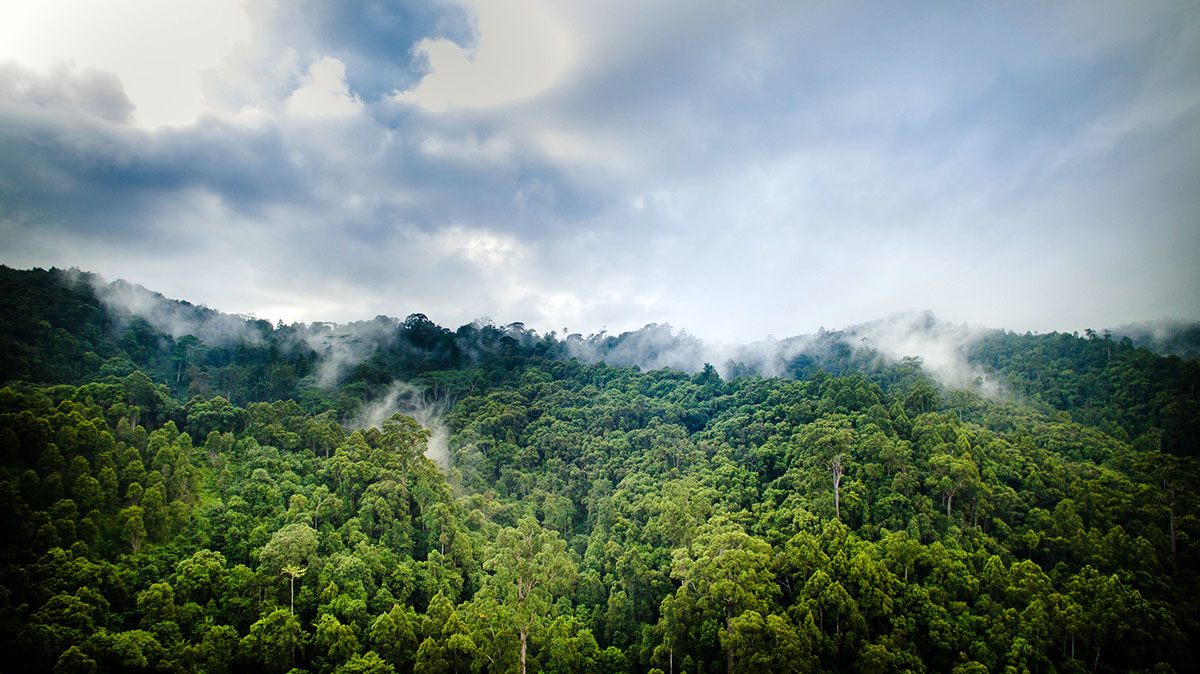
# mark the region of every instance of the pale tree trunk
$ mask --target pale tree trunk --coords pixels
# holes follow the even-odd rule
[[[729,648],[727,650],[727,674],[732,674],[733,668],[733,662],[732,617],[730,608],[727,605],[726,610],[727,633],[730,638]]]
[[[833,480],[835,503],[835,515],[840,521],[840,482],[844,473],[844,466],[841,454],[838,454],[833,457],[828,467],[832,474]]]
[[[520,669],[519,667],[520,674],[526,674],[526,663],[527,641],[527,636],[528,632],[523,627],[520,631]]]

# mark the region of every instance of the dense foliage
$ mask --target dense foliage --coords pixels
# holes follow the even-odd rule
[[[1196,362],[1159,356],[1104,337],[994,335],[972,354],[1013,392],[999,399],[938,387],[913,359],[891,364],[866,349],[824,348],[789,363],[790,379],[613,367],[568,360],[561,342],[512,326],[469,325],[451,333],[419,316],[375,323],[388,337],[324,383],[337,350],[316,351],[303,329],[248,320],[234,337],[172,335],[101,303],[89,287],[56,273],[4,271],[0,334],[6,387],[0,391],[0,631],[8,671],[511,672],[944,672],[1193,671],[1200,610],[1200,521],[1197,517]],[[400,380],[414,386],[450,427],[448,467],[425,457],[430,433],[406,415],[385,415],[378,426],[361,420]],[[179,315],[214,318],[215,312],[176,303]]]

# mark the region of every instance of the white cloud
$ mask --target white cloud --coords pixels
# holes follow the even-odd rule
[[[416,45],[413,53],[428,60],[431,71],[413,89],[396,93],[396,100],[417,104],[431,111],[443,111],[449,108],[486,108],[528,99],[550,88],[573,64],[572,36],[566,25],[555,15],[554,4],[546,1],[524,0],[513,2],[478,0],[474,4],[477,20],[478,42],[473,50],[468,50],[447,39],[425,39]]]
[[[482,139],[473,132],[459,137],[440,133],[431,133],[421,142],[420,149],[424,154],[436,157],[464,161],[474,161],[499,162],[510,158],[514,150],[513,142],[507,138],[494,135]]]
[[[484,229],[469,229],[460,225],[454,225],[438,232],[432,236],[432,247],[443,254],[461,256],[472,263],[490,271],[501,271],[505,266],[516,267],[527,262],[528,254],[514,237],[495,233]]]
[[[345,65],[338,59],[326,56],[312,64],[302,86],[294,91],[286,101],[286,108],[290,115],[301,117],[338,117],[355,114],[361,110],[362,106],[361,102],[349,92],[345,77]]]
[[[0,5],[0,60],[13,59],[32,69],[49,70],[57,63],[69,63],[82,70],[99,70],[117,74],[135,107],[135,121],[146,128],[192,123],[206,107],[200,88],[200,73],[218,63],[235,44],[249,39],[249,22],[241,0],[107,0],[103,2],[82,2],[75,0],[8,0]]]

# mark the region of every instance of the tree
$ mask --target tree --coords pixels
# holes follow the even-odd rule
[[[313,638],[313,645],[318,654],[317,660],[324,662],[324,670],[329,671],[346,662],[359,651],[359,643],[351,626],[343,624],[334,616],[326,613],[321,615],[315,623],[315,632]]]
[[[111,645],[112,653],[123,669],[135,671],[157,668],[166,653],[163,647],[152,633],[142,630],[130,630],[117,633],[112,638]]]
[[[935,411],[939,406],[940,398],[926,379],[920,379],[912,388],[905,400],[905,407],[910,416],[914,416]]]
[[[356,655],[340,666],[335,670],[335,674],[395,674],[396,670],[372,650],[362,655]]]
[[[155,625],[164,622],[176,622],[178,612],[175,602],[174,591],[168,583],[153,583],[148,589],[138,593],[137,598],[137,608],[143,614],[142,627],[154,631]]]
[[[835,516],[840,520],[840,491],[841,483],[846,467],[845,462],[846,454],[854,441],[854,432],[850,426],[850,419],[842,415],[831,415],[805,427],[800,436],[805,449],[814,453],[816,460],[822,462],[817,465],[818,469],[823,465],[832,478],[835,512]]]
[[[294,614],[294,603],[295,595],[294,584],[297,579],[304,576],[307,569],[304,567],[300,567],[294,564],[285,564],[280,571],[280,575],[284,575],[289,578],[290,598],[289,612]]]
[[[258,557],[263,569],[272,574],[280,574],[285,567],[299,567],[315,557],[318,545],[316,533],[311,527],[303,523],[296,523],[284,526],[274,533],[267,544],[258,552]]]
[[[969,454],[960,457],[949,453],[939,453],[930,459],[930,469],[932,474],[926,481],[927,485],[941,493],[946,511],[946,516],[950,516],[954,499],[960,492],[976,487],[979,482],[979,471]]]
[[[430,433],[410,417],[397,413],[382,424],[381,449],[387,452],[386,465],[395,466],[402,485],[407,488],[407,481],[413,461],[422,456]]]
[[[726,636],[727,670],[730,674],[734,671],[733,620],[746,610],[764,611],[768,602],[779,590],[770,571],[770,547],[762,540],[749,535],[737,524],[720,515],[701,528],[692,546],[675,550],[672,566],[672,577],[682,582],[678,593],[684,597],[693,593],[701,607],[719,611],[723,614]]]
[[[832,475],[834,493],[835,515],[840,521],[840,486],[844,471],[843,455],[837,452],[830,461],[828,467]]]
[[[211,625],[203,634],[201,641],[196,650],[196,659],[203,665],[201,670],[208,674],[225,674],[233,670],[233,664],[239,642],[237,630],[227,625]]]
[[[410,607],[394,604],[388,612],[378,616],[371,626],[369,632],[370,644],[386,661],[402,671],[411,668],[412,657],[418,646],[414,625],[417,617]]]
[[[173,578],[173,586],[181,599],[203,605],[222,597],[225,593],[228,574],[225,557],[221,553],[206,549],[195,552],[191,557],[182,560],[176,564],[176,572]]]
[[[260,662],[270,671],[284,672],[294,667],[296,650],[304,645],[306,639],[304,632],[298,620],[289,612],[282,609],[277,609],[257,620],[250,628],[249,634],[242,640],[242,650],[247,658]]]
[[[143,540],[146,534],[146,529],[142,518],[143,509],[139,506],[134,505],[123,509],[120,513],[122,524],[122,539],[127,542],[134,553],[140,551]]]
[[[517,526],[503,529],[488,548],[484,568],[490,574],[484,581],[483,594],[494,601],[517,631],[519,639],[519,670],[521,674],[526,672],[529,635],[550,614],[554,601],[567,592],[574,583],[577,571],[575,564],[557,533],[543,529],[533,517],[520,519]]]
[[[189,334],[181,337],[176,341],[172,351],[171,360],[176,363],[175,383],[179,383],[182,378],[183,373],[188,364],[191,363],[196,354],[203,351],[204,347],[198,339],[194,336]]]
[[[816,669],[817,659],[812,653],[812,642],[809,634],[803,630],[798,631],[786,615],[768,614],[765,619],[756,611],[748,610],[733,620],[732,629],[723,639],[734,652],[734,672],[749,674],[797,674]]]
[[[72,645],[60,656],[53,669],[53,674],[94,674],[97,670],[97,663],[80,649],[77,645]]]

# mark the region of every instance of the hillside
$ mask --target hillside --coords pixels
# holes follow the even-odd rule
[[[926,315],[721,350],[660,325],[614,336],[540,335],[517,324],[474,323],[450,331],[417,314],[348,324],[274,325],[176,301],[79,272],[0,270],[0,508],[0,635],[14,671],[113,671],[506,672],[944,672],[1193,671],[1200,624],[1197,362],[1142,349],[1132,337],[1019,334],[949,327]]]

